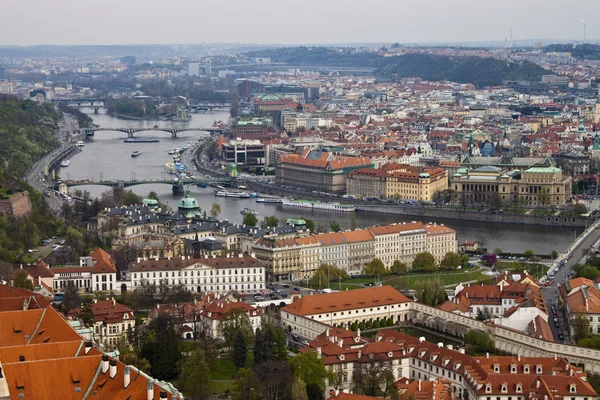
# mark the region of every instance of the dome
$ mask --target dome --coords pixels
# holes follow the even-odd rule
[[[185,196],[179,201],[177,206],[179,214],[184,216],[189,219],[201,214],[199,205],[196,199],[193,196],[192,198],[189,185],[186,189]]]
[[[422,178],[430,178],[430,175],[427,173],[420,173],[419,177]]]

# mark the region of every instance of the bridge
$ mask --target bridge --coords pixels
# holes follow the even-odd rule
[[[171,137],[177,137],[177,133],[191,131],[206,131],[212,134],[221,134],[228,131],[228,127],[217,128],[213,127],[207,128],[202,127],[194,128],[158,128],[153,128],[85,128],[71,131],[74,134],[84,134],[89,137],[94,136],[96,132],[109,131],[113,131],[126,133],[129,138],[133,138],[135,133],[148,131],[163,132],[171,133]]]
[[[204,183],[208,185],[223,184],[231,184],[231,178],[227,176],[220,178],[216,177],[210,178],[185,179],[183,180],[175,181],[171,179],[166,179],[128,180],[130,181],[120,180],[63,180],[63,183],[69,187],[74,186],[82,186],[95,185],[115,187],[126,187],[144,184],[167,184],[171,185],[176,182],[185,185],[199,184]]]

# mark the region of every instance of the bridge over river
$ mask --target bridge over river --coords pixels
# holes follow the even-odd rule
[[[167,184],[171,184],[176,183],[185,185],[192,184],[201,184],[203,183],[208,185],[225,184],[231,184],[231,178],[227,176],[221,178],[217,177],[176,180],[169,179],[139,180],[83,180],[65,180],[62,182],[69,187],[74,186],[97,185],[116,187],[126,187],[144,184],[154,184],[158,183]]]
[[[215,127],[181,128],[161,128],[156,127],[152,128],[85,128],[71,131],[74,134],[79,134],[83,133],[89,137],[94,136],[98,132],[109,131],[126,133],[129,138],[134,138],[134,134],[141,132],[161,132],[170,133],[172,137],[177,137],[177,134],[181,132],[192,131],[206,131],[212,134],[221,134],[228,131],[228,127],[223,127],[219,128]]]

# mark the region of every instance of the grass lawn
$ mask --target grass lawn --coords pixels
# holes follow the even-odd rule
[[[518,271],[527,270],[529,274],[539,279],[544,276],[549,269],[546,265],[534,263],[521,263],[516,261],[512,262],[508,261],[501,261],[496,264],[496,271]]]
[[[234,380],[237,370],[236,366],[235,366],[231,357],[224,357],[218,358],[215,366],[211,366],[211,379],[219,381],[220,380]],[[251,368],[253,363],[253,354],[249,351],[245,367],[247,368]]]

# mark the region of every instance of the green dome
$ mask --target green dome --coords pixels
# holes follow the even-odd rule
[[[146,198],[142,200],[142,203],[149,206],[158,206],[158,201],[154,199],[153,199]]]
[[[188,218],[192,218],[197,215],[201,215],[199,205],[196,199],[191,196],[189,185],[186,189],[186,193],[184,197],[178,202],[178,213]]]

